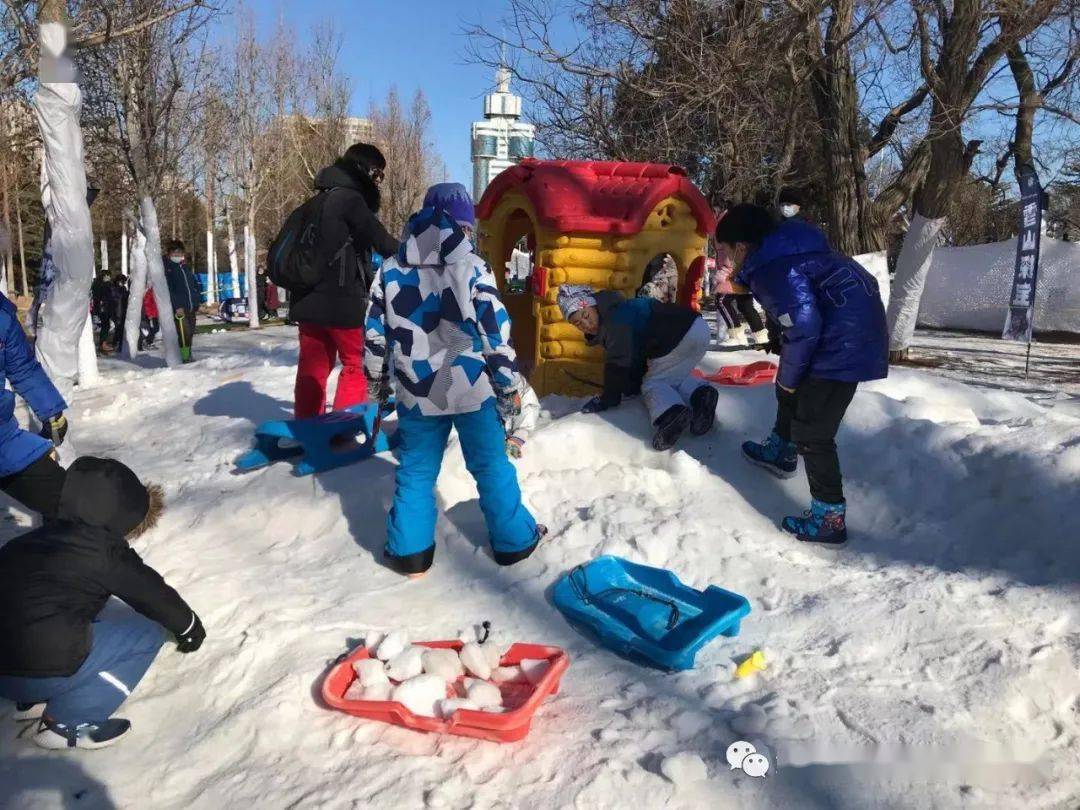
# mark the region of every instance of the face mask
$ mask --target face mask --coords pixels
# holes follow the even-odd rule
[[[185,256],[181,255],[170,255],[169,257],[170,261],[178,264],[183,262]]]
[[[781,212],[784,218],[790,218],[796,215],[800,211],[800,206],[791,204],[786,204],[781,206]]]

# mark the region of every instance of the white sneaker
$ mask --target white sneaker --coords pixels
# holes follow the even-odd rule
[[[65,750],[70,748],[99,749],[113,745],[130,731],[131,725],[127,719],[113,718],[97,723],[83,723],[73,728],[43,717],[34,738],[35,744],[42,748],[52,750]]]
[[[728,335],[726,339],[719,344],[724,347],[736,347],[747,346],[747,333],[744,327],[728,330]]]
[[[755,332],[751,332],[749,335],[748,341],[750,345],[763,345],[768,343],[769,339],[768,330],[764,328]]]
[[[46,703],[16,703],[13,719],[17,722],[21,722],[39,719],[44,713]]]

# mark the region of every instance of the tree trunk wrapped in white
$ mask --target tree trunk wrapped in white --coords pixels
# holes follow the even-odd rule
[[[52,231],[51,248],[56,270],[50,293],[43,303],[42,324],[37,334],[36,351],[39,361],[65,399],[69,399],[79,372],[79,344],[88,315],[89,298],[94,269],[94,252],[92,228],[88,204],[83,142],[79,121],[82,99],[80,88],[74,81],[47,81],[44,75],[32,102],[43,139],[43,203]],[[59,23],[43,23],[40,27],[40,43],[43,59],[57,65],[66,45],[65,27]]]
[[[909,347],[914,335],[922,294],[931,265],[934,250],[945,221],[944,219],[929,219],[915,212],[903,243],[891,289],[887,314],[891,352],[901,352]]]
[[[231,298],[240,298],[239,277],[239,263],[237,252],[235,234],[231,213],[226,205],[225,215],[227,227],[227,244],[231,276]]]
[[[162,257],[160,232],[156,208],[151,197],[145,195],[140,202],[140,226],[145,238],[144,252],[147,274],[158,310],[164,359],[169,367],[179,366],[182,362],[173,305],[171,301],[164,273],[164,266]]]
[[[206,232],[207,266],[207,304],[211,305],[217,302],[217,285],[216,260],[214,246],[213,232],[209,228]]]
[[[248,210],[249,225],[245,225],[246,257],[246,268],[248,289],[249,321],[249,328],[259,328],[258,273],[256,265],[256,244],[254,226],[254,207]]]
[[[124,343],[123,356],[132,360],[138,353],[138,339],[141,321],[142,303],[147,287],[147,267],[145,250],[146,240],[141,228],[136,227],[131,242],[129,286],[129,304],[124,326]],[[171,313],[171,309],[163,310],[159,309],[159,318],[162,328],[167,314]]]

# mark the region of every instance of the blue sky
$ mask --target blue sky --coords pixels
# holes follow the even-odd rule
[[[301,39],[306,39],[312,24],[328,17],[335,20],[345,39],[340,58],[341,70],[353,80],[353,115],[365,115],[372,100],[381,102],[392,85],[396,85],[406,104],[418,88],[425,90],[432,112],[431,135],[451,178],[471,187],[470,124],[482,116],[483,97],[495,83],[491,71],[482,66],[466,64],[464,28],[467,23],[479,21],[494,23],[503,15],[503,0],[287,0],[258,0],[252,3],[261,33],[270,33],[280,13]]]

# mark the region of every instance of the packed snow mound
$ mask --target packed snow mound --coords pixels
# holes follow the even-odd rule
[[[1076,633],[1080,538],[1080,419],[1009,392],[965,385],[928,371],[902,370],[858,392],[838,439],[849,506],[851,543],[843,552],[801,547],[777,529],[778,519],[807,507],[806,480],[778,481],[741,460],[739,444],[769,432],[775,403],[770,388],[720,390],[717,427],[665,454],[649,449],[650,425],[638,400],[599,415],[581,415],[579,401],[547,397],[540,425],[517,466],[525,497],[551,533],[530,560],[503,570],[493,562],[472,482],[453,438],[436,488],[440,510],[434,567],[421,581],[403,579],[380,564],[396,463],[388,454],[313,477],[296,478],[284,462],[238,477],[232,463],[250,444],[255,423],[289,414],[296,356],[294,329],[198,336],[194,363],[179,369],[140,369],[106,360],[102,386],[77,395],[72,410],[88,453],[117,456],[166,489],[168,510],[136,548],[200,612],[209,636],[199,653],[181,657],[168,644],[121,714],[134,722],[130,742],[88,755],[48,755],[17,738],[12,723],[0,738],[0,807],[114,807],[519,807],[523,795],[534,806],[597,808],[654,807],[1066,807],[1080,791],[1080,634]],[[326,664],[376,628],[407,628],[412,639],[453,638],[463,623],[488,620],[506,639],[557,645],[572,659],[560,691],[539,710],[527,739],[508,745],[422,734],[329,711],[315,699]],[[736,639],[719,639],[701,651],[694,671],[665,673],[617,657],[565,622],[549,601],[550,586],[571,567],[605,552],[669,569],[694,588],[716,584],[748,596],[753,608]],[[766,779],[730,770],[724,753],[738,739],[772,754]],[[734,679],[733,664],[760,648],[770,665],[752,678]],[[416,700],[434,714],[450,709],[429,680]],[[750,353],[710,355],[708,367],[761,359]]]
[[[1016,255],[1016,240],[965,247],[936,247],[917,318],[919,326],[995,332],[1000,333],[1004,326],[1014,275]],[[1052,239],[1044,235],[1041,239],[1035,310],[1035,327],[1037,331],[1060,331],[1080,334],[1080,244]]]

